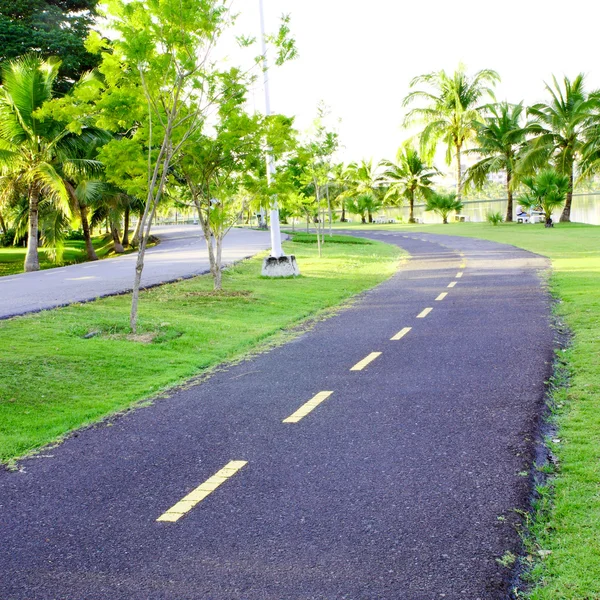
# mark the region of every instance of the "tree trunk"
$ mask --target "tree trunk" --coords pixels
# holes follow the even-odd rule
[[[409,223],[415,223],[414,212],[414,202],[415,196],[414,189],[411,193],[409,200]]]
[[[215,275],[214,282],[214,289],[218,291],[222,290],[222,243],[223,239],[220,234],[217,238],[215,235],[216,247]]]
[[[448,224],[448,219],[447,215],[443,215],[443,224]]]
[[[317,237],[318,255],[320,259],[322,256],[321,242],[320,233],[320,199],[319,188],[317,184],[315,184],[316,195],[317,207],[317,216],[316,231]]]
[[[40,268],[38,252],[38,231],[39,209],[39,192],[35,187],[30,191],[29,202],[29,221],[28,234],[27,249],[24,267],[25,272],[38,271]]]
[[[306,233],[309,233],[310,219],[310,214],[307,210],[307,218],[306,229]]]
[[[129,246],[129,233],[130,211],[130,207],[126,205],[124,213],[124,223],[122,243],[123,247]]]
[[[569,185],[567,193],[566,202],[564,207],[560,218],[560,222],[570,222],[570,218],[572,199],[573,195],[574,173],[574,167],[575,166],[571,165],[569,176]]]
[[[373,219],[372,214],[370,210],[367,211],[368,217],[368,222],[371,223],[373,222]]]
[[[341,222],[346,222],[346,213],[345,204],[345,200],[342,200],[342,209],[341,218]]]
[[[508,200],[506,216],[505,221],[508,222],[513,222],[513,195],[511,182],[512,180],[512,176],[511,172],[507,168],[507,196]]]
[[[137,221],[135,230],[131,241],[131,245],[134,246],[138,246],[139,244],[140,231],[142,218],[142,215],[138,213],[138,219]]]
[[[364,213],[362,213],[361,216],[361,223],[366,224],[366,218]]]
[[[462,176],[461,153],[461,145],[456,145],[456,151],[457,167],[456,171],[457,177],[457,188],[456,199],[460,202],[462,195]]]
[[[328,212],[329,220],[329,236],[331,237],[333,236],[332,231],[332,221],[333,217],[332,212],[332,208],[330,198],[329,190],[329,186],[328,184],[326,189],[327,195]]]
[[[7,233],[8,230],[4,219],[2,214],[0,212],[0,229],[1,227],[3,234]]]
[[[124,251],[123,245],[121,244],[119,232],[118,228],[114,221],[110,218],[110,225],[111,235],[113,239],[114,247],[114,251],[117,253],[123,253]]]
[[[79,210],[82,226],[86,249],[87,257],[89,261],[95,261],[99,259],[95,252],[92,241],[87,213],[88,213],[87,207],[79,204]]]

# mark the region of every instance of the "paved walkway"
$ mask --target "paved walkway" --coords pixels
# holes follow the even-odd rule
[[[514,509],[527,507],[534,435],[552,360],[553,337],[549,324],[549,301],[538,276],[546,261],[522,250],[489,242],[429,235],[373,234],[368,235],[401,245],[414,256],[396,276],[363,296],[353,306],[290,343],[213,375],[209,380],[119,418],[111,425],[86,430],[39,458],[23,461],[21,472],[0,472],[0,597],[9,599],[180,600],[362,600],[505,599],[509,572],[495,560],[519,548]]]
[[[117,294],[131,290],[137,253],[132,253],[124,256],[30,273],[0,277],[0,319],[68,304],[90,300],[103,296]],[[209,268],[208,256],[204,239],[199,225],[157,227],[151,232],[161,238],[161,244],[147,250],[141,285],[149,286],[207,272]],[[255,254],[270,247],[270,236],[268,232],[239,229],[232,229],[224,240],[223,253],[223,264],[228,264]]]

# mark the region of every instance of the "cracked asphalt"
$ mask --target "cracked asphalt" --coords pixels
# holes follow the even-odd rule
[[[545,259],[516,248],[478,240],[421,234],[370,232],[364,235],[402,246],[413,256],[393,278],[359,297],[353,305],[281,347],[215,373],[208,381],[177,390],[148,406],[84,431],[35,458],[22,461],[18,472],[0,472],[0,597],[4,600],[162,599],[251,600],[367,600],[506,599],[510,571],[496,562],[506,551],[519,552],[516,509],[528,508],[534,443],[553,355],[550,302],[539,273],[549,267]],[[248,462],[174,522],[156,521],[231,461]],[[295,423],[283,421],[321,391],[334,392]],[[349,370],[372,352],[382,353],[360,371]],[[405,327],[411,328],[400,340],[389,339]]]

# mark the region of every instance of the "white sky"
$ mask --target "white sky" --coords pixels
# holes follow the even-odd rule
[[[318,101],[323,100],[342,121],[338,128],[343,147],[338,159],[347,161],[365,158],[393,158],[399,145],[408,136],[400,127],[404,113],[401,104],[413,76],[441,69],[453,71],[461,60],[471,73],[483,68],[493,68],[503,77],[495,92],[499,100],[534,102],[545,99],[543,81],[550,81],[551,75],[575,77],[578,72],[586,72],[588,89],[600,88],[600,69],[597,32],[600,7],[594,0],[506,0],[494,3],[484,0],[431,0],[424,2],[408,2],[404,0],[373,0],[348,2],[341,0],[264,0],[268,31],[276,30],[278,17],[283,13],[291,14],[291,27],[300,54],[296,60],[272,71],[270,76],[273,111],[296,116],[297,128],[305,130],[314,118]],[[249,34],[259,34],[258,0],[235,0],[234,9],[242,14],[238,24]],[[259,91],[256,104],[263,106]]]

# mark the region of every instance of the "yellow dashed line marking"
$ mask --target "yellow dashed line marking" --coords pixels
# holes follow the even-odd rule
[[[306,416],[331,395],[334,391],[322,391],[317,394],[310,400],[303,405],[295,412],[284,420],[283,423],[296,423]]]
[[[463,276],[463,272],[459,272],[456,274],[456,278],[461,278]]]
[[[159,517],[156,520],[160,522],[176,522],[210,494],[247,464],[247,461],[230,461],[227,465],[183,498]]]
[[[453,288],[457,283],[456,281],[452,281],[454,282],[449,283],[447,287],[449,288]]]
[[[410,327],[404,327],[404,328],[391,338],[390,339],[391,341],[395,341],[399,340],[407,334],[412,328]]]
[[[427,307],[429,308],[425,308],[418,316],[417,314],[417,318],[424,318],[434,309],[431,307]]]
[[[434,300],[439,301],[440,301],[444,299],[448,294],[447,292],[442,292],[444,293],[440,293],[436,299]]]
[[[461,269],[467,268],[466,267],[466,262],[465,264],[464,262],[460,264],[459,267]]]
[[[358,371],[363,369],[370,363],[382,354],[382,352],[372,352],[365,358],[354,365],[350,370],[353,371]]]

